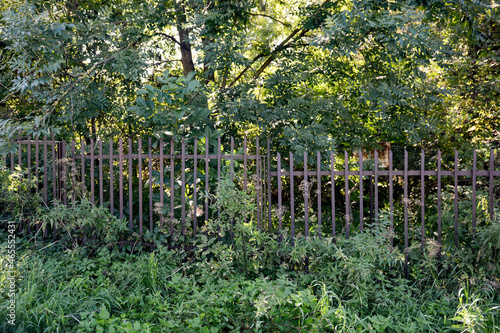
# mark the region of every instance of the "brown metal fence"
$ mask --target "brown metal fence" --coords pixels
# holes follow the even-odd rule
[[[266,146],[261,145],[258,138],[251,142],[244,138],[235,146],[234,137],[224,146],[220,138],[211,141],[207,139],[183,139],[179,142],[147,139],[110,141],[94,140],[67,143],[53,138],[19,140],[18,152],[5,157],[5,164],[13,170],[16,164],[28,169],[29,176],[35,175],[39,181],[38,191],[48,205],[53,198],[66,203],[70,194],[75,195],[76,189],[90,198],[92,204],[106,206],[118,217],[128,219],[130,230],[136,230],[142,237],[145,227],[152,231],[162,214],[181,223],[176,231],[172,223],[170,231],[182,234],[197,234],[200,222],[220,216],[220,212],[203,193],[214,193],[223,174],[230,174],[242,189],[247,190],[250,185],[255,192],[258,228],[276,231],[281,234],[285,229],[289,229],[288,239],[293,243],[300,234],[307,238],[312,230],[317,230],[319,236],[329,234],[335,238],[339,232],[344,232],[347,239],[354,232],[364,232],[367,223],[378,222],[381,208],[387,208],[391,232],[401,231],[404,239],[395,246],[401,246],[407,254],[411,239],[419,239],[423,248],[427,237],[435,235],[441,248],[443,232],[443,179],[453,190],[453,222],[444,232],[453,232],[453,243],[459,247],[460,226],[463,222],[459,208],[463,195],[458,191],[465,186],[471,187],[471,222],[472,234],[477,227],[478,188],[487,192],[488,214],[492,220],[499,201],[495,198],[500,171],[495,169],[495,150],[490,150],[487,170],[477,170],[477,152],[473,150],[472,167],[468,170],[459,169],[459,154],[455,151],[452,170],[443,170],[441,151],[429,158],[421,151],[420,156],[412,155],[412,164],[405,150],[399,170],[393,166],[393,152],[389,151],[388,168],[382,168],[377,150],[369,160],[360,151],[353,155],[344,150],[344,155],[331,152],[304,153],[298,156],[291,153],[285,158],[279,153],[271,152],[269,139]],[[394,225],[395,205],[402,206],[402,222]],[[419,199],[420,212],[413,212],[409,222],[409,205]],[[436,169],[427,171],[425,162],[431,160],[435,161]],[[434,224],[426,209],[436,212]],[[411,163],[414,168],[419,157],[420,169],[408,170]],[[428,208],[429,195],[435,196],[436,200]],[[81,185],[70,182],[70,175]],[[418,213],[420,217],[420,226],[415,223]],[[358,159],[353,167],[352,159]]]

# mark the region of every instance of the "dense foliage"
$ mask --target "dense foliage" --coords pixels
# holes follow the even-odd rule
[[[376,0],[292,1],[116,0],[110,1],[80,0],[35,1],[3,1],[0,7],[0,108],[2,136],[6,141],[17,137],[19,128],[24,133],[44,134],[51,131],[68,138],[111,138],[142,135],[169,136],[201,136],[217,129],[230,135],[271,136],[275,145],[298,152],[320,148],[375,146],[380,142],[451,149],[471,142],[498,145],[498,7],[493,1],[380,1]]]

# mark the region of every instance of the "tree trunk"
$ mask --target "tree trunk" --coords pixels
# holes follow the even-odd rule
[[[193,61],[192,56],[191,47],[189,41],[189,30],[185,28],[186,22],[185,8],[181,1],[176,2],[177,22],[177,26],[179,37],[179,42],[181,54],[181,61],[183,68],[183,73],[186,77],[190,72],[195,70]]]

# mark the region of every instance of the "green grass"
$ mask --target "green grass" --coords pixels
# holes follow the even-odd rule
[[[411,266],[411,275],[416,278],[404,279],[401,275],[401,252],[388,250],[381,227],[380,232],[359,234],[347,241],[340,239],[335,246],[329,239],[302,240],[294,247],[277,242],[274,237],[264,235],[247,226],[246,258],[242,258],[242,247],[223,239],[206,247],[211,237],[199,237],[199,250],[185,252],[171,251],[162,246],[153,252],[129,253],[130,248],[123,249],[100,247],[94,253],[84,246],[66,250],[57,243],[42,250],[43,244],[19,240],[17,255],[17,315],[15,327],[6,323],[6,298],[3,294],[0,316],[2,332],[247,332],[447,332],[451,331],[500,332],[499,295],[498,267],[483,267],[471,275],[468,266],[460,264],[459,259],[466,259],[467,254],[455,252],[454,256],[446,256],[440,264],[435,258],[426,258]],[[6,283],[6,269],[1,274],[1,282]],[[308,253],[308,266],[303,262]]]

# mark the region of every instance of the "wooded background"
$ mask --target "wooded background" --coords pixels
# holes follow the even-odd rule
[[[380,148],[380,142],[408,148],[440,149],[453,155],[452,149],[470,149],[472,145],[496,148],[500,142],[499,81],[500,30],[498,4],[494,1],[449,0],[385,1],[378,0],[300,1],[262,0],[256,1],[168,0],[4,0],[0,6],[0,130],[2,153],[12,152],[15,147],[12,142],[19,134],[36,136],[54,133],[68,141],[75,139],[113,140],[151,136],[155,139],[209,137],[214,148],[217,136],[272,138],[273,145],[283,153],[336,149]]]

